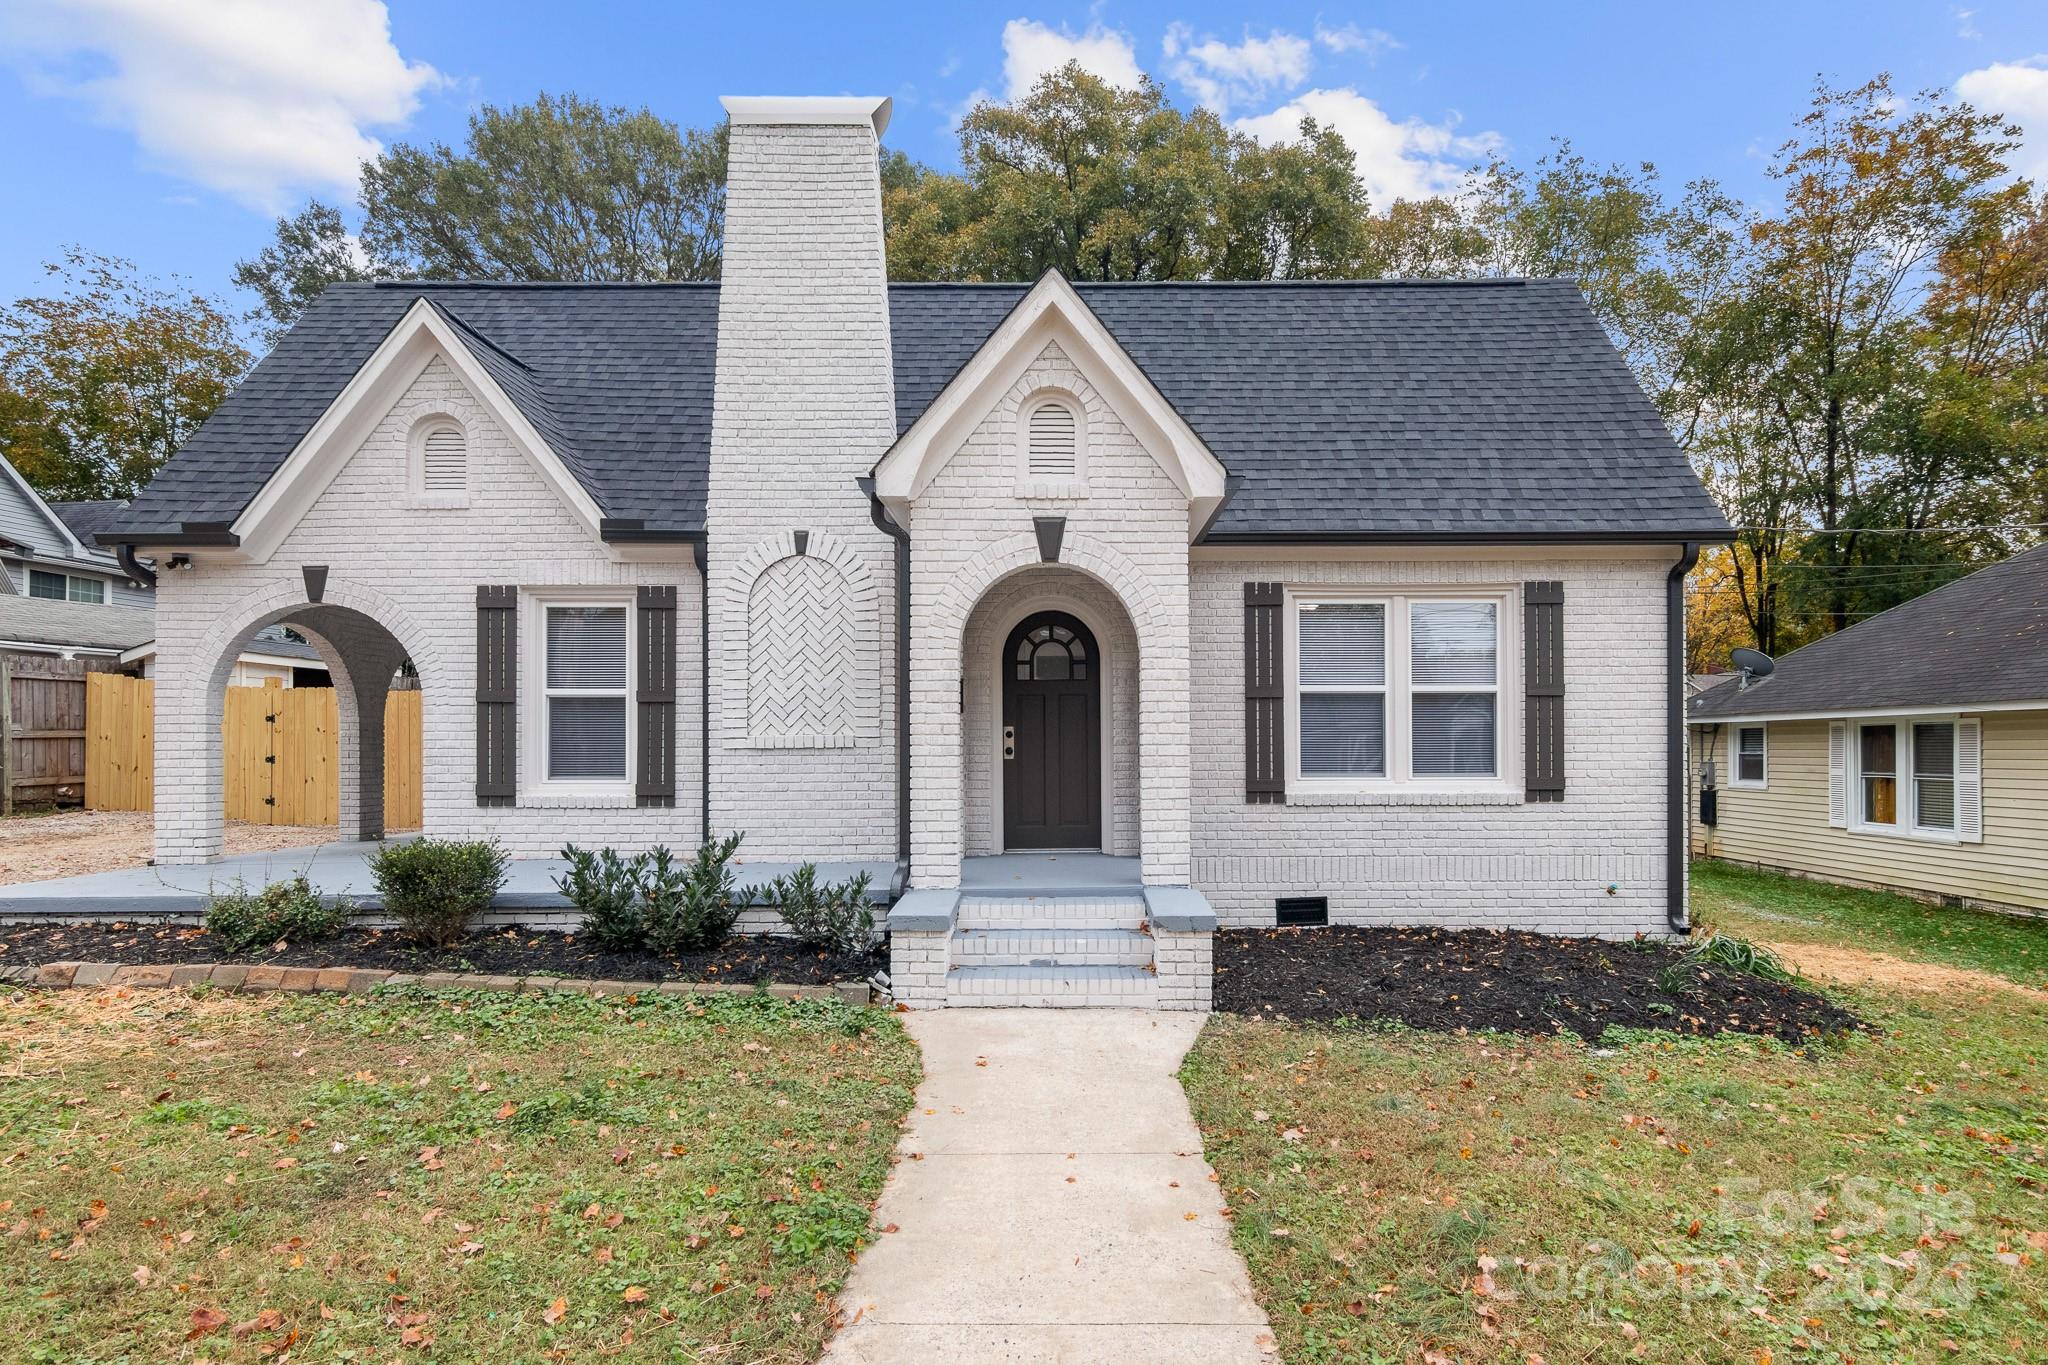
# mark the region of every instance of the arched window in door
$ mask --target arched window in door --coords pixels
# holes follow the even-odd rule
[[[1046,681],[1087,680],[1090,663],[1086,641],[1064,626],[1047,623],[1021,637],[1018,641],[1014,663],[1015,675],[1019,681]]]

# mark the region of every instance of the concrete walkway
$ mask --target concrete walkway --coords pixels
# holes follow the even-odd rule
[[[926,1073],[876,1219],[885,1229],[856,1265],[841,1304],[847,1324],[824,1356],[828,1365],[892,1365],[925,1359],[959,1365],[1226,1365],[1272,1361],[1273,1342],[1229,1233],[1176,1070],[1203,1023],[1200,1015],[1124,1010],[1053,1011],[953,1009],[904,1016],[922,1049]]]

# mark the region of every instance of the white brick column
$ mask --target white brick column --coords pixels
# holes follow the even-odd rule
[[[711,741],[710,802],[713,831],[745,830],[744,857],[893,858],[896,844],[893,542],[872,524],[868,501],[855,484],[896,438],[893,375],[877,154],[885,100],[732,99],[727,200],[707,507]],[[749,683],[780,687],[772,707],[802,713],[807,671],[820,689],[844,682],[830,710],[851,712],[835,733],[752,732]],[[810,621],[802,596],[755,602],[755,587],[795,553],[816,557],[812,580],[837,596]],[[779,626],[767,648],[817,654],[758,669],[751,658],[752,617]],[[844,618],[854,638],[826,627]]]

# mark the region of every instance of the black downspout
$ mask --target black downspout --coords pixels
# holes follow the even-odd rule
[[[1673,933],[1689,933],[1685,894],[1689,811],[1685,774],[1685,722],[1684,579],[1698,561],[1701,545],[1687,541],[1667,578],[1667,860],[1667,921]]]
[[[895,684],[897,751],[898,860],[896,892],[908,887],[911,841],[910,790],[910,534],[893,520],[876,493],[873,478],[861,478],[856,483],[869,498],[872,523],[894,540],[896,593],[896,671]]]
[[[157,585],[157,575],[155,570],[141,564],[137,558],[135,545],[131,543],[123,543],[115,547],[115,554],[118,562],[125,573],[134,581],[143,586],[153,588]]]
[[[701,829],[700,842],[711,841],[709,780],[710,768],[710,749],[708,608],[709,604],[707,535],[692,542],[693,558],[700,577],[700,619],[699,623],[700,665],[700,809]]]

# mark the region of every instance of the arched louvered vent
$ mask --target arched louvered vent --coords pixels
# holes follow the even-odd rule
[[[466,442],[463,430],[451,424],[440,424],[426,431],[421,447],[421,490],[427,494],[458,495],[467,489]]]
[[[1079,478],[1078,425],[1075,411],[1063,402],[1046,400],[1031,409],[1028,421],[1028,471],[1031,478],[1050,480],[1073,480]]]

